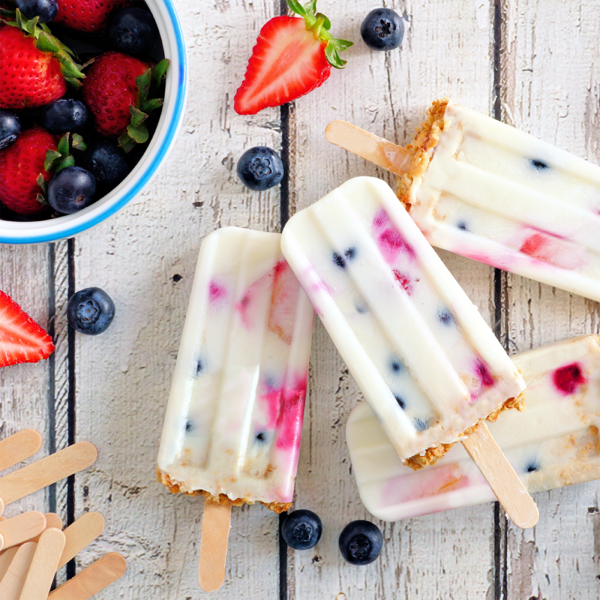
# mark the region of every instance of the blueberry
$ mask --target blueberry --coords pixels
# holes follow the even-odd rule
[[[350,523],[344,528],[339,537],[339,546],[341,554],[346,561],[354,565],[366,565],[376,560],[379,556],[381,552],[383,544],[383,537],[379,528],[373,523],[363,520],[358,520]]]
[[[438,317],[441,322],[445,325],[450,325],[454,322],[454,318],[452,314],[446,309],[443,309],[438,312]]]
[[[538,462],[533,461],[533,462],[528,465],[527,464],[526,471],[529,473],[534,472],[539,470],[539,464],[536,463]]]
[[[258,443],[260,444],[264,444],[267,440],[267,435],[265,432],[261,432],[257,434],[256,434],[255,438]]]
[[[319,541],[322,534],[323,528],[321,519],[312,511],[303,509],[294,511],[287,516],[283,522],[281,528],[281,534],[285,542],[292,548],[298,550],[306,550],[314,547]]]
[[[406,404],[404,400],[401,396],[397,395],[394,396],[394,397],[401,409],[405,409]]]
[[[340,268],[344,269],[346,265],[343,256],[335,252],[334,252],[332,256],[332,259],[335,265]]]
[[[158,38],[159,32],[153,17],[148,11],[138,7],[131,7],[116,11],[111,15],[108,26],[108,37],[111,45],[114,49],[143,59],[150,51]]]
[[[261,146],[248,149],[241,157],[237,165],[237,173],[243,183],[249,188],[256,191],[263,191],[279,184],[283,178],[284,174],[283,164],[278,154],[270,148]]]
[[[402,18],[395,11],[385,8],[371,10],[361,25],[361,35],[366,45],[372,49],[385,51],[395,49],[399,47],[403,39],[404,33],[404,24]]]
[[[390,367],[393,372],[397,374],[401,372],[403,368],[403,365],[401,361],[396,358],[392,358],[391,362],[390,363]]]
[[[88,171],[80,167],[72,166],[64,169],[59,172],[53,177],[48,185],[48,202],[57,212],[65,214],[72,214],[90,205],[94,202],[96,193],[96,182],[94,176]]]
[[[31,19],[39,17],[39,23],[46,23],[52,21],[57,15],[59,9],[58,0],[15,0],[16,7],[27,17]]]
[[[549,165],[545,162],[541,160],[537,159],[530,159],[530,163],[533,168],[537,170],[541,171],[545,170],[549,168]]]
[[[128,176],[130,169],[125,153],[116,145],[108,141],[98,141],[90,146],[84,157],[83,166],[95,177],[99,196],[101,197],[105,195],[116,187]]]
[[[460,221],[457,225],[458,229],[465,231],[468,231],[467,225],[465,221]]]
[[[188,420],[186,423],[185,430],[186,432],[190,432],[194,430],[195,428],[193,422]]]
[[[429,427],[429,424],[427,420],[423,419],[416,418],[414,421],[414,425],[416,430],[419,431],[423,431]]]
[[[354,247],[350,247],[344,252],[344,256],[349,260],[353,260],[355,258],[356,254],[356,250]]]
[[[202,360],[201,359],[197,359],[195,367],[195,375],[198,376],[202,373],[204,369],[204,365]]]
[[[19,118],[14,113],[4,110],[0,110],[0,151],[13,143],[21,132],[21,127]]]
[[[43,107],[39,112],[39,123],[52,134],[61,134],[69,132],[81,132],[85,127],[89,119],[89,111],[86,105],[81,101],[70,99],[60,99]]]
[[[109,295],[100,288],[93,287],[81,290],[75,293],[69,300],[67,308],[67,316],[69,324],[77,331],[90,335],[97,335],[102,333],[110,326],[115,314],[115,307],[113,302]]]

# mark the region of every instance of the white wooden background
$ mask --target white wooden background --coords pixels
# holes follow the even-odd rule
[[[381,2],[404,15],[408,30],[401,49],[387,54],[370,51],[360,40],[359,27],[366,13],[379,4],[357,0],[320,0],[320,9],[332,19],[334,35],[357,42],[345,55],[349,64],[321,88],[287,108],[266,110],[253,118],[235,115],[231,103],[261,25],[282,10],[280,0],[175,0],[187,37],[191,83],[187,115],[173,154],[151,186],[116,217],[68,242],[32,247],[0,247],[0,286],[54,333],[58,350],[49,362],[0,369],[0,436],[36,426],[46,437],[45,453],[79,439],[96,443],[101,455],[95,467],[77,476],[70,486],[63,484],[6,509],[9,515],[28,509],[57,509],[67,521],[89,509],[105,514],[107,531],[78,561],[77,569],[112,549],[124,553],[129,567],[125,577],[98,598],[189,600],[207,597],[195,585],[202,499],[171,496],[153,479],[158,440],[201,238],[219,226],[234,225],[278,232],[285,217],[313,202],[350,177],[363,174],[390,176],[326,143],[322,132],[330,119],[343,118],[400,143],[408,140],[431,100],[444,94],[600,164],[600,12],[596,0],[385,0]],[[355,600],[376,598],[521,600],[594,599],[600,598],[600,482],[536,495],[541,517],[535,530],[523,532],[508,524],[498,505],[491,504],[382,526],[386,542],[380,560],[365,568],[345,565],[336,546],[339,532],[351,519],[370,518],[359,501],[345,443],[345,421],[361,396],[321,325],[315,324],[309,399],[294,507],[312,509],[321,516],[326,531],[316,549],[304,553],[282,550],[278,541],[278,517],[260,505],[234,510],[226,582],[214,599],[306,600],[310,599]],[[579,334],[600,332],[598,304],[446,253],[440,254],[511,353]],[[75,335],[66,328],[65,301],[74,290],[90,286],[103,287],[115,300],[118,315],[108,332],[96,338]],[[261,143],[279,149],[289,162],[289,184],[265,193],[250,192],[236,179],[235,164],[244,149]]]

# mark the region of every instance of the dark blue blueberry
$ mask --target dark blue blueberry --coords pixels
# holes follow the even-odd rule
[[[69,132],[81,132],[85,127],[88,122],[90,114],[88,108],[83,102],[72,99],[60,99],[47,105],[35,113],[39,115],[39,124],[53,134],[61,134]]]
[[[366,45],[371,49],[384,51],[398,48],[403,40],[404,32],[404,24],[402,18],[395,11],[385,8],[371,10],[361,25],[361,35]]]
[[[48,202],[57,212],[65,214],[72,214],[92,204],[96,198],[96,182],[94,177],[88,170],[75,166],[64,168],[53,177],[48,185]]]
[[[56,17],[59,7],[57,0],[15,0],[16,7],[27,17],[31,19],[39,16],[39,22],[44,23],[50,22]]]
[[[355,303],[355,307],[358,313],[363,314],[367,313],[368,311],[368,307],[363,303],[357,303],[359,302]]]
[[[261,433],[256,434],[255,438],[258,443],[264,444],[267,440],[267,434],[263,432],[259,432]]]
[[[404,400],[401,396],[397,395],[394,396],[394,397],[400,407],[400,408],[405,409],[406,404]]]
[[[465,221],[460,221],[457,226],[460,230],[468,231],[468,229]]]
[[[549,165],[545,162],[541,160],[537,159],[530,159],[530,163],[533,168],[537,170],[541,171],[545,170],[549,168]]]
[[[67,316],[70,326],[82,333],[90,335],[97,335],[103,333],[110,325],[115,315],[115,306],[109,295],[100,288],[93,287],[81,290],[75,293],[69,300],[67,308]]]
[[[323,528],[321,519],[314,512],[303,509],[291,512],[284,520],[281,527],[281,534],[287,545],[296,550],[306,550],[314,547],[319,541],[322,534]]]
[[[159,32],[153,17],[148,11],[138,7],[131,7],[116,11],[111,16],[108,25],[108,37],[111,45],[114,49],[143,59],[151,50],[158,38]]]
[[[414,421],[414,425],[416,430],[419,431],[423,431],[428,428],[429,425],[427,420],[423,419],[416,418]]]
[[[343,256],[335,252],[334,251],[332,258],[335,265],[343,269],[345,268],[346,264],[344,259]]]
[[[187,432],[193,431],[195,428],[193,422],[188,420],[186,423],[185,430]]]
[[[538,471],[540,467],[538,463],[535,461],[534,461],[527,465],[526,470],[529,473],[533,472]]]
[[[5,110],[0,110],[0,151],[13,143],[21,132],[21,127],[19,119],[16,114]]]
[[[86,169],[92,173],[96,179],[99,195],[104,196],[116,187],[128,176],[130,169],[125,153],[115,144],[107,141],[98,141],[90,146],[85,155],[83,163]]]
[[[344,252],[344,256],[349,260],[353,260],[355,258],[356,254],[356,248],[352,247],[350,247]]]
[[[454,318],[452,314],[446,309],[443,309],[438,312],[438,317],[441,322],[445,325],[450,325],[454,323]]]
[[[279,184],[283,178],[284,174],[283,164],[278,154],[270,148],[261,146],[248,149],[241,157],[237,165],[237,173],[242,182],[249,188],[256,191],[263,191]]]
[[[393,358],[390,363],[390,369],[396,374],[401,372],[403,368],[403,365],[401,361],[396,358]]]
[[[195,370],[195,375],[198,376],[202,373],[204,369],[204,365],[202,360],[201,359],[197,359],[196,361]]]
[[[339,545],[340,551],[344,559],[351,564],[356,565],[366,565],[371,563],[377,559],[381,552],[383,544],[383,537],[379,528],[373,523],[363,520],[358,520],[350,523],[344,528],[339,537]]]

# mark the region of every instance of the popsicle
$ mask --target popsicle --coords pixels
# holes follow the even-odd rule
[[[212,513],[219,523],[218,532],[228,527],[231,505],[260,502],[275,512],[286,511],[291,505],[301,437],[314,312],[309,301],[281,252],[281,235],[228,227],[210,234],[202,244],[171,388],[158,457],[158,477],[171,491],[206,496],[203,536],[211,529],[206,516]]]
[[[477,310],[408,215],[389,186],[381,180],[363,177],[350,180],[318,202],[293,216],[283,231],[282,250],[398,455],[409,466],[416,468],[432,464],[455,442],[462,441],[494,487],[499,477],[494,468],[504,464],[509,483],[507,492],[494,488],[503,504],[518,497],[530,499],[510,467],[489,436],[482,419],[494,420],[501,411],[519,406],[524,383],[519,373]],[[537,515],[534,504],[530,503],[531,514]],[[512,515],[523,524],[528,521]]]
[[[600,302],[600,239],[597,234],[600,227],[600,168],[521,131],[443,98],[434,102],[413,143],[404,148],[370,134],[344,121],[333,121],[325,131],[328,140],[399,175],[398,195],[412,217],[431,244],[464,256],[595,300]]]
[[[513,361],[522,373],[527,386],[524,396],[527,410],[521,414],[506,410],[488,427],[530,493],[600,479],[600,336],[590,335],[565,341],[513,356]],[[347,442],[361,499],[367,510],[377,518],[388,522],[493,501],[495,495],[460,446],[453,447],[434,467],[418,472],[412,471],[402,463],[368,405],[362,402],[351,412],[347,425]]]

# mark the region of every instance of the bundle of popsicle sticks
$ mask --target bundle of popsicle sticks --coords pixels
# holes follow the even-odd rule
[[[101,535],[104,528],[104,519],[100,514],[91,512],[83,515],[63,531],[60,516],[32,511],[7,519],[0,517],[0,600],[86,600],[105,588],[124,574],[126,567],[123,557],[116,553],[109,553],[63,585],[50,592],[56,572]],[[80,442],[0,478],[0,515],[7,505],[72,475],[92,465],[97,457],[97,449],[90,442]],[[24,430],[0,442],[0,472],[12,467],[37,453],[42,445],[42,436],[35,430]]]

